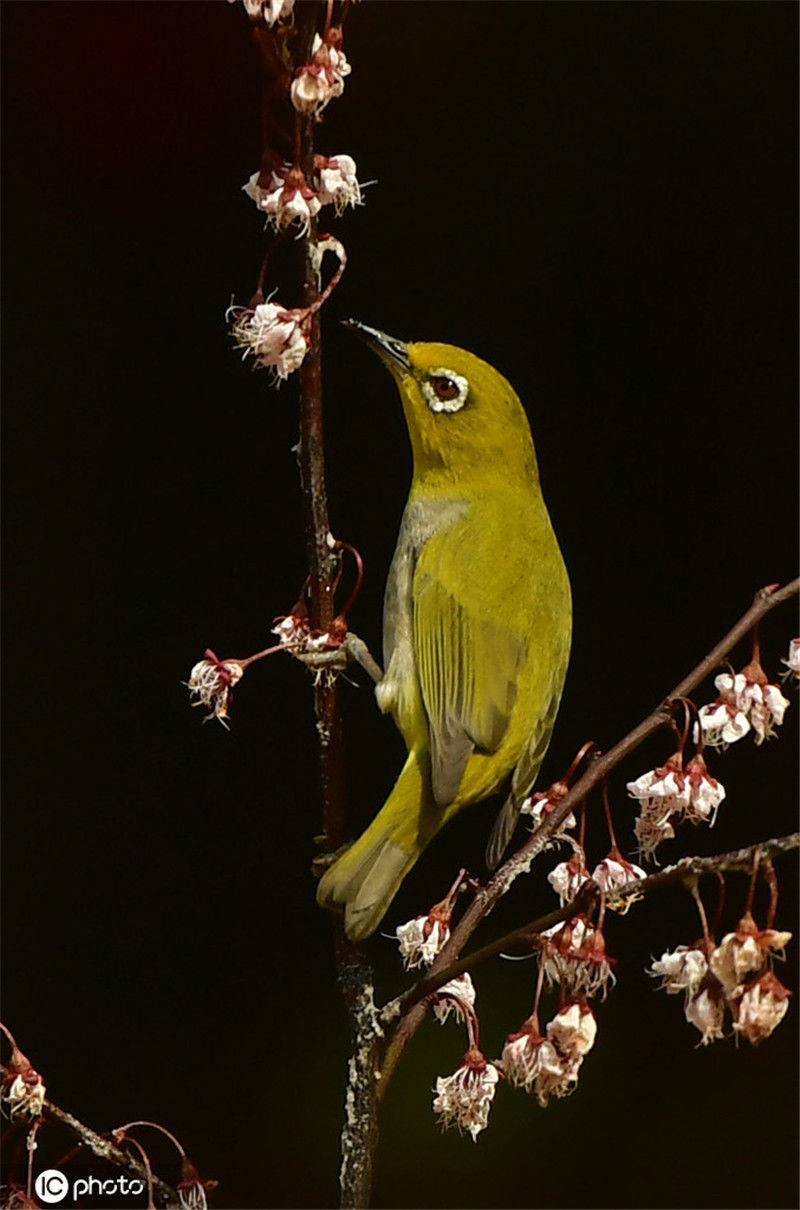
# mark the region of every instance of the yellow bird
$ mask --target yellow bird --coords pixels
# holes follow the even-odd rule
[[[498,790],[512,773],[510,792],[488,845],[487,860],[494,867],[508,844],[522,800],[530,793],[551,736],[567,668],[571,637],[571,596],[567,573],[541,492],[536,457],[527,417],[517,395],[504,377],[483,360],[457,347],[438,343],[405,343],[354,321],[347,321],[381,357],[398,385],[413,450],[413,478],[385,591],[383,640],[385,675],[375,690],[380,709],[393,715],[408,747],[408,758],[384,806],[360,838],[323,875],[317,892],[321,906],[344,906],[346,931],[354,941],[368,936],[378,926],[400,884],[429,841],[456,812]]]

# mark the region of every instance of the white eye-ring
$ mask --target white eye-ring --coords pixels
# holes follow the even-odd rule
[[[444,367],[430,370],[427,377],[421,384],[429,407],[433,412],[457,412],[466,404],[469,387],[468,379]]]

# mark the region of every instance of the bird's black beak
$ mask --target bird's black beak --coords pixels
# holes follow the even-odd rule
[[[408,372],[411,368],[407,344],[380,331],[352,319],[342,321],[343,325],[357,335],[383,359],[389,368],[399,367]]]

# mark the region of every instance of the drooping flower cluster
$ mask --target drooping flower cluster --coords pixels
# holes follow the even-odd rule
[[[437,1078],[433,1106],[434,1112],[439,1115],[441,1125],[445,1129],[453,1127],[463,1132],[468,1132],[476,1142],[478,1134],[488,1126],[488,1117],[499,1076],[498,1068],[488,1061],[476,1045],[471,1045],[461,1064],[451,1076]]]
[[[642,880],[647,876],[644,870],[629,861],[623,856],[614,842],[611,849],[607,855],[595,868],[592,873],[592,879],[611,900],[625,887]],[[625,897],[609,903],[609,907],[621,914],[625,914],[631,904],[642,897],[635,887],[626,893]]]
[[[297,68],[290,90],[291,101],[298,113],[319,119],[330,100],[341,95],[344,89],[344,80],[352,71],[342,48],[342,31],[340,27],[331,27],[323,37],[318,34],[314,36],[311,61]]]
[[[449,938],[449,913],[446,921],[438,914],[435,907],[426,915],[417,917],[397,927],[396,934],[405,970],[429,966]]]
[[[678,750],[661,766],[649,771],[627,785],[628,793],[640,802],[640,813],[634,828],[642,855],[652,856],[661,842],[674,837],[673,823],[684,818],[695,824],[706,822],[713,826],[718,808],[726,794],[723,785],[709,774],[704,758],[699,751],[684,767],[682,751]]]
[[[566,994],[574,998],[599,995],[605,1000],[609,983],[615,983],[612,967],[614,960],[607,957],[602,929],[596,928],[583,914],[567,919],[564,923],[547,930],[542,934],[544,941],[541,958],[544,965],[544,973],[549,985],[559,983]]]
[[[541,1034],[536,1011],[524,1024],[520,1030],[509,1035],[503,1050],[500,1066],[509,1084],[533,1093],[543,1108],[552,1096],[559,1098],[569,1095],[577,1085],[579,1070],[584,1057],[594,1044],[597,1029],[594,1014],[584,999],[571,1001],[566,1002],[546,1028],[546,1036]]]
[[[277,304],[266,302],[257,305],[254,309],[233,307],[228,312],[236,348],[241,349],[243,358],[253,357],[254,367],[269,368],[278,380],[284,380],[302,364],[308,350],[308,343],[301,324],[306,315],[300,311],[288,310]]]
[[[265,216],[276,232],[295,226],[298,236],[307,235],[311,219],[317,216],[324,205],[332,205],[340,216],[348,206],[356,206],[362,203],[361,187],[358,181],[356,163],[350,155],[338,154],[332,157],[318,155],[314,157],[314,175],[310,185],[299,165],[282,164],[253,174],[242,188]]]
[[[11,1119],[27,1118],[32,1119],[40,1117],[43,1111],[46,1089],[41,1075],[35,1070],[27,1057],[20,1050],[9,1034],[7,1034],[12,1043],[12,1052],[5,1069],[0,1087],[0,1101],[7,1111]]]
[[[789,993],[768,967],[774,951],[779,957],[791,938],[791,933],[759,928],[748,910],[740,921],[736,931],[725,936],[719,946],[702,942],[690,947],[680,946],[673,952],[665,952],[660,959],[652,963],[648,973],[662,979],[661,987],[669,994],[684,993],[684,1010],[687,1021],[701,1032],[701,1046],[725,1037],[726,1012],[730,1012],[734,1034],[756,1045],[770,1035],[783,1018],[788,1008]]]
[[[777,685],[770,683],[759,661],[755,658],[741,672],[734,675],[724,673],[716,677],[714,682],[719,694],[715,702],[700,709],[699,720],[705,742],[713,747],[724,748],[742,738],[752,729],[758,745],[776,734],[775,728],[782,724],[785,711],[789,704]]]
[[[528,815],[532,818],[533,824],[532,831],[536,829],[548,815],[552,813],[567,793],[569,788],[565,782],[557,782],[549,787],[547,791],[534,793],[525,799],[520,808],[520,815]],[[561,832],[572,829],[578,825],[574,813],[569,813],[559,827]]]
[[[204,707],[210,712],[205,716],[204,721],[215,718],[227,728],[228,709],[231,703],[233,688],[241,679],[244,673],[244,669],[241,663],[233,660],[221,661],[211,649],[207,649],[204,658],[193,666],[187,685],[190,695],[197,698],[191,705]]]

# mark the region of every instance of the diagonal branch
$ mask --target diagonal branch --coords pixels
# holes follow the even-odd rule
[[[85,1147],[95,1155],[141,1181],[146,1187],[148,1183],[148,1173],[143,1163],[108,1139],[86,1126],[71,1114],[45,1098],[42,1114],[44,1120],[58,1124],[64,1128]],[[153,1189],[160,1201],[167,1210],[180,1210],[183,1204],[178,1192],[153,1174],[152,1179]],[[6,1067],[0,1067],[0,1071],[5,1076]]]
[[[455,964],[463,947],[478,925],[521,873],[529,871],[531,862],[544,848],[566,818],[613,769],[648,737],[669,724],[671,717],[670,700],[690,694],[769,611],[798,594],[800,590],[800,577],[782,587],[771,585],[757,591],[752,605],[702,660],[686,675],[654,710],[607,753],[594,760],[587,771],[558,803],[515,854],[505,862],[485,886],[479,888],[447,943],[436,958],[426,979],[431,978]],[[400,1056],[427,1012],[425,1001],[418,1001],[412,1005],[398,1023],[387,1047],[378,1088],[378,1098],[382,1100]]]
[[[533,920],[434,973],[428,974],[401,996],[384,1007],[381,1014],[382,1022],[388,1023],[425,999],[450,980],[516,947],[534,949],[538,937],[545,931],[567,919],[586,911],[599,895],[599,888],[589,880],[571,902]],[[626,900],[631,901],[682,883],[690,882],[705,874],[744,871],[750,874],[757,856],[762,860],[800,848],[800,831],[726,853],[707,857],[687,857],[674,864],[643,879],[635,880],[606,897],[606,906],[612,909]]]

